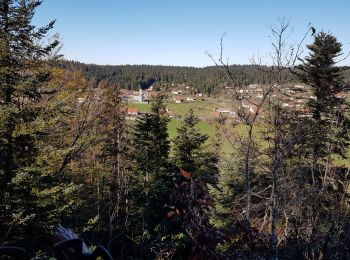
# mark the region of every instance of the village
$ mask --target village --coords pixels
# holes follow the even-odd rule
[[[160,93],[165,94],[167,98],[166,102],[174,105],[167,109],[167,115],[171,118],[181,118],[181,113],[178,113],[177,108],[185,104],[190,107],[195,104],[200,104],[205,109],[206,107],[206,113],[203,115],[205,119],[217,119],[221,117],[229,118],[233,121],[239,121],[239,112],[243,109],[245,113],[252,114],[258,112],[259,118],[265,118],[265,113],[264,106],[259,106],[267,92],[268,87],[260,84],[251,84],[238,90],[239,95],[238,99],[242,102],[233,102],[233,97],[237,90],[229,86],[225,87],[221,94],[214,97],[210,97],[201,93],[197,93],[191,88],[183,84],[172,84],[171,91],[165,92],[155,91],[152,86],[148,89],[135,91],[124,89],[120,90],[124,102],[128,104],[127,113],[127,119],[134,120],[138,116],[146,112],[143,108],[142,104],[148,104],[152,98]],[[269,94],[269,98],[277,100],[284,109],[297,111],[298,117],[310,117],[311,115],[306,105],[309,99],[316,99],[309,87],[301,84],[296,84],[283,87],[276,86]],[[350,96],[346,92],[335,95],[339,98],[346,99]]]

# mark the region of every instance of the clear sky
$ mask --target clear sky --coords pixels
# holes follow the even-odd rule
[[[206,50],[215,55],[219,54],[221,34],[226,33],[224,45],[225,51],[225,57],[229,57],[232,64],[249,64],[252,56],[257,53],[266,54],[271,50],[270,37],[270,26],[276,23],[278,18],[285,17],[289,19],[294,31],[293,35],[289,38],[291,42],[296,41],[302,37],[309,23],[319,30],[329,31],[343,43],[345,52],[350,51],[350,0],[344,0],[233,0],[44,0],[43,4],[38,8],[34,20],[34,25],[44,25],[53,19],[57,19],[54,31],[60,33],[64,46],[62,51],[66,59],[70,59],[88,63],[105,64],[152,64],[157,65],[209,66],[214,64],[205,53]],[[308,38],[306,43],[310,43],[312,39]]]

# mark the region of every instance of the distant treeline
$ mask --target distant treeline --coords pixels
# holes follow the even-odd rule
[[[109,83],[115,83],[121,87],[131,90],[136,90],[141,88],[145,89],[152,85],[156,88],[171,88],[171,84],[184,84],[192,88],[196,91],[206,94],[214,94],[219,92],[225,86],[229,84],[225,74],[216,66],[200,68],[190,67],[143,65],[104,65],[86,64],[74,61],[61,61],[60,66],[64,68],[81,70],[87,79],[93,84],[97,85],[102,81],[106,81]],[[263,84],[269,82],[268,74],[261,71],[267,67],[260,67],[253,65],[231,65],[230,69],[235,79],[237,85],[244,86],[251,84]],[[344,80],[350,83],[350,69],[344,66]],[[284,75],[285,79],[293,79],[292,75],[286,71]]]
[[[173,88],[171,84],[189,86],[194,91],[206,94],[212,94],[219,93],[224,86],[227,86],[229,81],[221,69],[215,66],[201,68],[172,66],[146,65],[104,65],[86,64],[74,61],[61,61],[60,66],[67,69],[74,69],[81,70],[86,78],[94,85],[98,85],[102,81],[109,83],[114,83],[123,88],[131,90],[146,89],[152,85],[157,89],[161,88],[167,90]],[[245,86],[251,84],[264,84],[271,81],[268,74],[261,71],[268,69],[267,67],[251,65],[231,65],[230,70],[235,79],[235,84],[239,86]],[[350,82],[350,67],[344,67],[344,81]],[[293,80],[292,76],[287,70],[284,74],[284,80]]]

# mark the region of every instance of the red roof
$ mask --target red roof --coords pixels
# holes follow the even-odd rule
[[[347,98],[347,94],[343,92],[340,92],[334,95],[338,98],[343,98],[343,99]]]
[[[129,114],[138,114],[139,113],[139,109],[137,108],[128,107],[127,112]]]
[[[213,111],[212,113],[212,117],[217,118],[221,117],[220,116],[220,112],[216,111]]]

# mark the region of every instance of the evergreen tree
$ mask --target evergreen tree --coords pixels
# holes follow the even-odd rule
[[[313,146],[312,151],[314,158],[323,158],[332,152],[344,156],[349,143],[349,138],[348,131],[350,123],[349,119],[347,115],[349,107],[345,99],[336,95],[347,90],[342,75],[342,69],[336,65],[336,59],[342,55],[342,44],[338,42],[336,38],[332,35],[321,32],[314,36],[314,43],[307,46],[310,51],[310,55],[303,60],[302,64],[298,68],[297,77],[304,83],[312,87],[316,99],[309,99],[308,105],[312,114],[312,122],[308,122],[314,127],[310,127],[310,140]]]
[[[54,22],[51,22],[48,26],[35,30],[31,23],[35,8],[40,5],[40,1],[21,1],[5,0],[1,2],[0,11],[0,25],[1,29],[0,40],[0,58],[1,104],[1,149],[2,159],[0,165],[3,175],[3,180],[1,183],[4,185],[12,179],[17,168],[22,167],[33,161],[35,150],[33,143],[34,136],[29,134],[21,134],[17,135],[16,132],[24,123],[29,124],[34,121],[37,115],[40,111],[40,106],[37,105],[42,95],[40,89],[49,79],[49,73],[43,66],[43,59],[47,57],[58,44],[57,40],[47,46],[38,45],[38,42],[43,39],[49,30],[52,29]]]
[[[208,138],[208,135],[200,133],[197,128],[197,124],[199,123],[199,119],[194,113],[193,109],[190,109],[184,120],[183,124],[177,128],[177,136],[174,140],[174,160],[176,166],[192,173],[196,172],[201,166],[204,159],[204,154],[201,149]]]
[[[256,235],[254,230],[245,219],[246,206],[244,198],[246,188],[244,175],[247,152],[247,140],[242,140],[234,154],[224,156],[220,158],[219,165],[219,171],[217,185],[209,185],[209,192],[213,199],[213,207],[210,211],[210,223],[215,227],[225,233],[229,239],[222,242],[217,251],[228,253],[238,252],[249,255],[256,249],[256,253],[258,252],[257,248],[259,236]],[[264,176],[261,177],[257,171],[258,155],[258,149],[256,143],[252,142],[250,149],[249,157],[251,162],[249,168],[251,174],[252,186],[258,190],[267,183]],[[264,200],[262,204],[260,199],[254,199],[253,202],[257,209],[252,210],[251,215],[252,219],[257,219],[261,217],[261,205],[265,206],[266,200]]]
[[[129,147],[130,143],[126,121],[126,108],[122,101],[119,89],[114,85],[108,85],[103,96],[104,98],[103,119],[100,123],[106,126],[105,133],[106,138],[102,148],[103,152],[102,156],[104,163],[105,176],[107,177],[109,189],[107,194],[108,200],[107,230],[108,232],[108,248],[110,248],[112,244],[116,245],[119,241],[113,241],[117,233],[120,236],[125,233],[128,225],[128,210],[129,206],[127,201],[128,197],[131,166],[131,156]],[[117,252],[119,250],[113,249]]]
[[[349,113],[349,106],[345,99],[341,98],[338,94],[346,90],[342,75],[342,69],[337,66],[337,60],[342,54],[342,46],[335,37],[322,31],[314,36],[314,42],[307,46],[310,51],[309,56],[303,60],[296,73],[299,79],[312,88],[315,98],[309,100],[308,105],[313,117],[301,121],[299,129],[306,129],[301,134],[294,153],[290,161],[297,174],[293,176],[293,181],[298,190],[297,200],[291,200],[297,205],[298,213],[294,212],[289,220],[294,226],[289,237],[294,239],[294,245],[298,254],[306,256],[332,258],[339,257],[337,245],[328,241],[339,241],[342,233],[346,233],[345,228],[350,224],[347,217],[348,211],[344,198],[345,192],[340,184],[348,181],[347,169],[340,166],[334,158],[341,157],[346,158],[346,152],[349,147],[349,128],[350,124]],[[349,239],[345,235],[343,239]],[[298,132],[298,128],[293,131]],[[344,256],[348,254],[344,251]]]
[[[132,140],[134,164],[134,173],[132,179],[132,184],[133,196],[135,200],[135,206],[140,213],[142,213],[143,217],[156,224],[156,220],[164,215],[163,205],[165,204],[170,193],[170,189],[171,177],[169,171],[169,144],[167,126],[169,120],[166,114],[166,107],[164,103],[164,96],[158,95],[152,101],[151,112],[143,115],[137,119],[132,136]]]
[[[66,179],[54,177],[47,166],[50,162],[43,158],[43,149],[50,148],[50,124],[54,124],[56,120],[51,120],[56,113],[48,102],[51,88],[49,86],[52,74],[49,62],[59,57],[54,54],[59,42],[56,38],[45,46],[41,44],[49,31],[53,28],[54,22],[44,27],[36,29],[31,23],[36,8],[40,5],[42,1],[30,0],[5,0],[0,2],[0,155],[0,187],[1,191],[0,206],[2,208],[0,218],[0,236],[1,242],[12,243],[26,240],[29,250],[35,250],[37,246],[43,246],[48,242],[47,238],[60,217],[73,208],[68,198],[77,188]],[[63,183],[65,179],[69,183]]]
[[[185,249],[193,252],[201,258],[220,258],[224,257],[215,251],[217,244],[223,242],[223,238],[209,222],[209,217],[208,213],[212,206],[212,199],[208,190],[208,184],[216,184],[218,171],[218,162],[219,158],[218,154],[221,148],[220,143],[216,139],[211,145],[209,149],[205,145],[209,135],[201,133],[197,127],[199,120],[192,109],[190,109],[183,122],[177,129],[177,135],[173,141],[173,159],[174,163],[179,169],[179,174],[175,179],[175,186],[172,193],[172,204],[176,209],[178,220],[182,230],[187,234],[186,238]]]
[[[240,195],[244,193],[244,179],[241,173],[243,165],[242,164],[243,160],[242,155],[235,155],[233,160],[230,155],[226,158],[221,158],[219,166],[219,170],[218,185],[210,187],[210,193],[213,197],[214,201],[214,207],[211,216],[211,223],[215,226],[219,228],[231,229],[238,220],[238,214],[239,209],[236,208],[241,205],[236,205],[235,200],[236,202]]]

